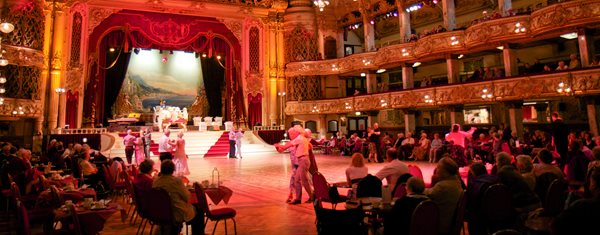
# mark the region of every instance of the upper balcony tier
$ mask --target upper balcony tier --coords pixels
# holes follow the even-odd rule
[[[381,48],[377,51],[355,54],[347,57],[329,60],[300,62],[288,63],[284,72],[287,77],[323,75],[334,75],[360,71],[376,70],[380,68],[386,68],[413,62],[444,58],[449,54],[466,54],[495,48],[506,43],[523,43],[547,38],[556,37],[561,34],[575,31],[578,28],[589,26],[590,27],[600,23],[600,1],[594,0],[579,0],[552,5],[536,11],[531,14],[497,19],[478,23],[464,30],[459,30],[431,35],[414,42],[392,45]]]
[[[285,115],[315,114],[335,114],[359,111],[369,111],[389,109],[410,109],[465,104],[474,104],[498,101],[515,101],[545,99],[567,95],[574,95],[579,96],[600,94],[600,67],[586,69],[529,76],[511,77],[502,79],[468,83],[441,85],[443,86],[418,88],[393,92],[377,93],[342,98],[307,101],[292,101],[286,102]]]

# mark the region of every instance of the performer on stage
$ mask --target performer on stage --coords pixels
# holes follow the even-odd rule
[[[235,155],[236,136],[235,130],[231,130],[233,131],[230,131],[228,136],[229,138],[229,146],[230,144],[229,153],[229,158],[238,158]]]
[[[185,176],[190,174],[187,161],[188,156],[187,155],[185,149],[185,140],[181,137],[183,137],[183,132],[179,132],[177,135],[176,145],[176,149],[173,161],[174,162],[176,167],[175,174],[177,176]]]
[[[236,157],[242,158],[241,153],[241,147],[242,139],[244,135],[242,128],[239,128],[235,135],[236,135]]]
[[[151,129],[149,126],[144,133],[143,138],[143,142],[145,159],[150,159],[150,153],[151,135]]]
[[[169,138],[170,134],[170,130],[169,129],[165,129],[162,136],[159,141],[159,158],[161,162],[166,159],[167,159],[171,160],[173,157],[171,152],[173,145],[175,145],[174,141],[170,140]]]
[[[128,164],[131,164],[132,160],[132,157],[134,153],[134,150],[136,137],[132,135],[132,131],[130,129],[128,130],[127,131],[127,135],[124,137],[123,142],[125,146],[125,151],[126,157]]]

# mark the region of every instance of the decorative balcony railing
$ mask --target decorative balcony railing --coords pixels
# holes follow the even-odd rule
[[[0,116],[8,117],[23,118],[35,118],[43,115],[43,109],[42,104],[40,100],[24,99],[19,99],[9,98],[5,97],[1,106],[0,104]]]
[[[76,129],[56,129],[52,131],[52,134],[98,134],[103,134],[108,132],[107,128],[80,128]]]
[[[348,113],[358,111],[368,111],[390,109],[412,109],[422,107],[430,107],[461,104],[473,104],[497,101],[512,101],[538,99],[557,97],[565,95],[573,95],[578,96],[600,94],[600,68],[588,69],[530,76],[515,77],[502,79],[460,84],[450,84],[441,86],[420,88],[398,91],[332,99],[309,101],[291,101],[286,103],[285,115],[312,114],[325,114]],[[560,83],[571,88],[568,92],[557,92]],[[482,99],[483,93],[492,95]]]
[[[600,23],[600,1],[592,0],[579,0],[556,4],[537,10],[530,15],[516,16],[487,21],[476,24],[466,29],[430,35],[422,38],[415,42],[398,44],[382,47],[376,52],[371,52],[356,54],[347,57],[329,60],[288,63],[285,72],[286,77],[342,74],[352,72],[372,70],[391,65],[440,58],[444,58],[446,54],[463,54],[486,50],[499,46],[503,43],[525,42],[537,40],[533,37],[543,34],[556,33],[572,32],[578,27]]]

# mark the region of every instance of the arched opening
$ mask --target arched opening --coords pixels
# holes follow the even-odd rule
[[[238,125],[246,123],[246,109],[244,105],[239,68],[240,52],[239,41],[227,27],[214,18],[188,16],[123,10],[110,16],[94,29],[91,35],[88,51],[91,56],[91,61],[89,65],[89,78],[86,86],[85,103],[89,104],[84,111],[84,120],[94,123],[106,123],[113,113],[113,105],[117,102],[122,85],[127,73],[127,69],[132,53],[138,54],[142,50],[160,50],[161,54],[174,55],[173,51],[194,55],[201,63],[204,82],[198,82],[203,89],[198,89],[196,100],[188,107],[189,116],[202,116],[203,112],[208,116],[222,116],[223,120],[232,121]],[[168,92],[177,93],[188,87],[182,86],[171,88]],[[164,56],[162,61],[168,64],[168,57]],[[204,102],[199,101],[200,96],[205,96]]]

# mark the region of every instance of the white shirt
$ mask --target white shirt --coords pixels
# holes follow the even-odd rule
[[[464,149],[465,145],[465,139],[466,137],[471,135],[472,133],[461,131],[457,131],[459,132],[451,132],[447,134],[446,135],[445,137],[446,141],[455,143],[453,144],[455,145],[459,145],[463,147]]]
[[[387,182],[387,184],[391,187],[395,187],[397,181],[400,176],[404,174],[409,173],[409,169],[407,165],[404,163],[396,159],[394,159],[380,170],[381,171],[377,172],[375,176],[382,180],[385,178]]]
[[[160,139],[158,149],[159,153],[168,152],[170,152],[172,147],[169,143],[170,139],[165,135],[163,135]]]
[[[361,167],[357,167],[351,166],[346,169],[346,176],[351,180],[363,178],[368,175],[368,168],[365,166]]]
[[[407,138],[402,141],[401,145],[404,145],[409,144],[414,145],[415,143],[415,142],[414,138],[410,137],[411,138]]]
[[[296,156],[299,157],[304,156],[308,156],[309,152],[309,140],[305,137],[302,135],[298,135],[292,142],[293,145],[296,146]]]

